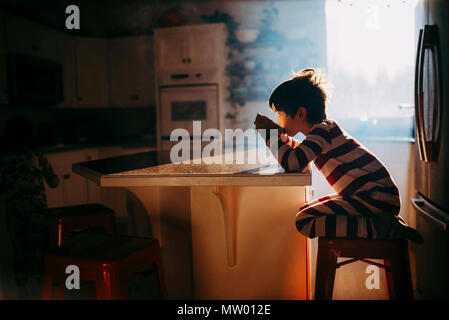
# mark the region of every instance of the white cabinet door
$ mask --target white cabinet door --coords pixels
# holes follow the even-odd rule
[[[101,203],[101,187],[96,183],[92,181],[86,179],[87,183],[87,203]],[[86,161],[91,161],[99,159],[99,148],[91,148],[86,150],[86,154],[87,158]]]
[[[58,45],[57,38],[60,33],[57,31],[42,25],[34,23],[33,26],[33,39],[32,48],[36,56],[54,61],[60,61],[60,54]]]
[[[187,55],[188,49],[188,33],[186,27],[175,27],[171,28],[156,29],[154,34],[156,70],[179,70],[188,69]]]
[[[188,73],[199,74],[223,69],[226,61],[226,29],[224,23],[215,23],[213,24],[187,25],[188,26],[154,29],[154,35],[155,69],[161,79],[166,78],[168,74],[178,73],[179,74]]]
[[[58,106],[62,107],[72,107],[75,105],[76,83],[75,60],[75,52],[74,41],[73,37],[67,35],[62,33],[59,33],[56,38],[58,49],[60,53],[59,61],[62,65],[63,73],[63,94],[64,98],[63,102]]]
[[[47,197],[47,203],[49,207],[68,206],[83,204],[88,203],[88,185],[86,179],[72,172],[72,164],[74,163],[87,161],[87,153],[86,149],[46,154],[47,159],[52,167],[54,172],[59,177],[59,185],[54,189],[49,188],[46,185]]]
[[[30,55],[34,55],[37,50],[37,44],[34,40],[35,35],[33,31],[34,27],[34,23],[24,19],[11,15],[7,15],[6,24],[6,43],[8,51],[18,53]]]
[[[107,40],[95,38],[76,38],[75,42],[76,62],[76,71],[77,79],[76,85],[77,89],[76,96],[76,105],[82,107],[103,107],[108,105],[107,67],[106,57]]]
[[[7,15],[6,22],[6,44],[8,51],[21,54],[54,60],[58,59],[59,55],[55,35],[57,32],[47,27],[22,18],[11,15]]]
[[[216,68],[221,65],[224,54],[225,42],[225,27],[221,24],[212,24],[208,25],[188,26],[189,35],[188,58],[190,68],[192,68],[196,70],[206,68]]]
[[[147,106],[154,105],[154,71],[152,43],[152,37],[148,36],[138,36],[134,37],[120,38],[110,40],[108,46],[108,58],[110,86],[110,100],[111,106],[125,107],[128,106]]]
[[[5,35],[5,18],[6,18],[4,14],[0,12],[0,105],[7,104],[8,102],[7,82],[6,63],[6,47],[5,40],[6,42]]]
[[[63,183],[64,168],[58,165],[54,162],[48,154],[46,156],[50,163],[52,167],[54,174],[58,176],[59,182],[58,186],[55,188],[50,188],[45,181],[44,183],[46,192],[47,204],[48,208],[61,207],[65,205],[64,200],[64,181]]]

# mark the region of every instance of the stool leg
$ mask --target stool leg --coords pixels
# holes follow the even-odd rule
[[[42,290],[41,299],[46,300],[48,300],[52,299],[52,279],[51,275],[46,272],[44,275],[44,277],[42,285]]]
[[[406,242],[403,247],[397,255],[391,257],[390,261],[391,275],[392,280],[394,289],[394,299],[403,300],[413,300],[413,288],[411,278],[410,265],[407,244]]]
[[[155,261],[156,266],[156,270],[158,277],[161,294],[162,299],[167,299],[167,293],[165,281],[163,271],[160,255],[158,255]]]
[[[106,300],[110,299],[110,276],[109,269],[105,266],[99,270],[97,274],[95,283],[96,289],[96,299],[99,300]]]
[[[127,293],[128,285],[127,283],[128,277],[123,274],[119,274],[119,272],[110,272],[110,299],[115,300],[123,300],[127,299]]]
[[[324,239],[319,239],[317,258],[316,268],[315,289],[315,300],[332,300],[334,282],[335,278],[337,259],[338,258],[334,251],[330,248],[328,242]]]
[[[393,280],[393,276],[391,270],[391,265],[390,260],[384,259],[384,264],[386,268],[385,269],[385,273],[387,284],[389,299],[391,300],[395,300],[396,298],[395,293]]]

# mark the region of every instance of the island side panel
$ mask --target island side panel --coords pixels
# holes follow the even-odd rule
[[[127,187],[127,189],[135,195],[146,209],[151,222],[153,237],[158,239],[161,245],[162,265],[169,299],[193,299],[193,293],[191,232],[190,223],[190,187]]]
[[[295,229],[295,215],[299,208],[306,200],[306,186],[294,187],[264,186],[255,187],[243,186],[230,187],[236,189],[226,194],[235,197],[234,213],[236,220],[236,259],[234,267],[229,264],[225,222],[220,200],[216,197],[217,187],[191,187],[191,207],[192,241],[195,299],[308,299],[308,240]]]

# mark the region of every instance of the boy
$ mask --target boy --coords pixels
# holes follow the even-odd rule
[[[326,93],[323,87],[324,80],[313,69],[304,69],[274,89],[269,99],[269,107],[277,113],[277,124],[285,129],[285,133],[278,131],[279,135],[272,140],[278,142],[278,147],[276,157],[286,172],[303,172],[312,160],[336,192],[303,205],[296,216],[296,229],[307,237],[334,237],[378,239],[406,238],[419,243],[423,242],[422,237],[413,229],[408,227],[399,215],[400,207],[400,200],[398,188],[382,162],[355,139],[342,130],[336,122],[326,118]],[[255,122],[256,129],[274,129],[277,125],[265,116],[258,116]],[[290,138],[299,132],[306,136],[302,143]]]

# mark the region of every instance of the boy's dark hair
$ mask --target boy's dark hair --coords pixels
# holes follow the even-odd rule
[[[274,89],[269,98],[269,107],[274,111],[283,111],[291,117],[295,116],[299,107],[302,106],[306,108],[307,112],[307,121],[312,124],[319,123],[326,119],[326,107],[327,95],[322,84],[327,83],[317,73],[315,69],[307,68],[300,71],[292,75],[292,78],[282,83]]]

